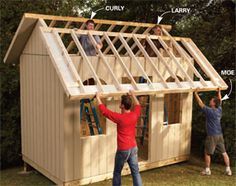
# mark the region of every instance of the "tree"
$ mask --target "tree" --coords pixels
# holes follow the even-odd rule
[[[177,1],[171,0],[151,0],[141,1],[135,0],[131,1],[115,0],[107,0],[107,5],[125,5],[125,12],[109,12],[102,10],[96,16],[96,18],[128,21],[132,21],[156,23],[158,15],[175,7],[187,7],[191,8],[191,13],[186,15],[178,14],[167,14],[161,23],[165,24],[173,25],[172,34],[182,36],[191,37],[197,45],[217,70],[219,74],[221,69],[235,69],[235,13],[235,1],[226,0],[212,1],[198,0],[194,1],[190,0],[181,0]],[[92,0],[88,1],[84,0],[50,0],[46,1],[40,0],[31,1],[25,0],[2,0],[0,4],[0,42],[0,55],[2,60],[4,56],[22,17],[25,12],[48,14],[67,16],[78,16],[78,10],[82,11],[81,16],[90,17],[91,11],[104,7],[106,1],[98,0]],[[19,69],[18,64],[14,66],[0,62],[0,80],[1,92],[0,96],[1,116],[1,157],[2,167],[18,164],[20,160],[21,147],[20,142],[20,101],[19,78]],[[235,110],[235,93],[234,88],[230,101],[225,101],[223,107],[227,112],[223,112],[222,124],[225,135],[225,139],[230,156],[235,156]],[[194,103],[193,116],[193,128],[192,143],[197,145],[197,148],[203,147],[205,132],[204,119]],[[207,93],[205,97],[207,101],[212,93]],[[230,77],[232,78],[235,84],[235,77]],[[229,79],[225,78],[226,82]]]

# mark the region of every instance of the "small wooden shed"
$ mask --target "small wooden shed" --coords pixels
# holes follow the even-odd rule
[[[59,185],[78,184],[82,185],[112,178],[116,145],[116,125],[98,114],[102,133],[95,132],[92,136],[89,132],[87,122],[82,118],[84,114],[81,104],[83,100],[92,98],[98,90],[106,96],[105,103],[109,109],[119,112],[120,95],[127,93],[130,89],[134,89],[136,95],[145,95],[144,104],[147,112],[142,114],[149,118],[145,126],[144,120],[140,119],[137,129],[137,140],[139,148],[139,166],[141,171],[188,160],[190,154],[192,107],[192,92],[197,88],[206,91],[215,90],[219,87],[226,89],[226,84],[190,38],[178,37],[172,37],[169,33],[171,25],[162,25],[163,36],[156,36],[151,33],[151,29],[155,24],[94,19],[95,23],[95,31],[84,31],[86,18],[65,17],[25,13],[4,59],[6,63],[19,63],[20,67],[21,122],[22,152],[23,161],[37,170]],[[99,36],[103,43],[103,48],[97,50],[97,56],[87,56],[78,38],[81,35],[88,35],[93,45],[95,44],[94,35]],[[128,166],[124,166],[123,175],[130,174]],[[155,42],[159,42],[162,48],[157,48]],[[92,78],[94,83],[85,83]],[[143,139],[142,144],[138,135],[142,135]],[[150,49],[155,55],[149,56]],[[149,50],[143,45],[149,45]]]

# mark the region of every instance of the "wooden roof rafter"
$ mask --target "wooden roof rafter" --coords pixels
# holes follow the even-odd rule
[[[197,88],[207,91],[208,90],[216,89],[217,87],[213,82],[204,80],[197,70],[193,65],[191,59],[193,58],[176,42],[179,41],[189,44],[192,41],[188,38],[173,37],[167,34],[164,36],[160,36],[126,33],[109,32],[95,31],[91,31],[55,28],[47,28],[41,28],[42,34],[54,32],[55,30],[59,33],[70,34],[72,37],[83,59],[90,69],[97,84],[89,87],[91,88],[87,91],[85,87],[85,92],[79,91],[81,94],[72,95],[71,99],[75,99],[94,95],[96,91],[100,91],[107,96],[120,95],[132,88],[136,90],[136,94],[151,94],[172,92],[181,92],[192,91]],[[114,85],[102,85],[96,72],[79,41],[77,35],[88,35],[89,38],[94,46],[96,41],[93,36],[97,35],[105,39],[108,45],[122,68],[123,71],[131,81],[131,85],[126,85],[121,83],[113,72],[110,65],[107,60],[103,50],[97,49],[98,54],[103,62],[113,80]],[[168,72],[175,80],[175,82],[166,82],[153,60],[148,54],[140,42],[141,39],[145,39],[149,44],[159,59],[160,63],[162,63]],[[118,51],[119,47],[124,47],[129,55],[132,59],[132,63],[134,63],[141,73],[143,77],[147,80],[147,83],[141,84],[136,82],[131,72],[124,62],[122,56]],[[154,73],[160,80],[160,82],[152,82],[145,71],[138,58],[131,49],[134,44],[137,46],[151,66]],[[171,41],[181,55],[187,62],[188,66],[196,76],[200,78],[200,82],[192,80],[179,62],[174,54],[169,49],[165,41]],[[166,52],[170,57],[178,70],[183,74],[186,79],[180,82],[176,74],[172,70],[165,58],[156,47],[152,40],[159,40]],[[121,41],[121,45],[116,48],[110,37],[117,38]],[[204,68],[202,54],[193,56],[202,62],[201,64]],[[131,47],[126,38],[133,39],[134,42]],[[80,85],[78,84],[73,86],[74,90],[76,88],[80,89]],[[220,82],[222,88],[226,88],[228,86]],[[213,74],[214,78],[219,78],[217,74]],[[190,45],[186,48],[190,49]],[[144,90],[142,86],[146,87]],[[191,53],[193,49],[189,52]],[[64,46],[64,50],[66,50]]]
[[[96,27],[94,31],[83,30],[85,27],[85,22],[89,19],[85,18],[71,17],[53,16],[47,15],[26,13],[23,17],[4,59],[5,63],[15,63],[24,49],[25,45],[37,23],[37,29],[39,29],[46,44],[49,55],[67,95],[72,99],[87,98],[94,95],[96,91],[102,91],[107,96],[120,95],[132,88],[134,89],[137,95],[144,94],[149,94],[183,92],[193,91],[194,89],[199,88],[203,91],[214,90],[219,87],[226,89],[227,85],[190,38],[178,37],[171,36],[168,32],[172,27],[169,25],[161,25],[165,35],[161,36],[151,35],[149,32],[156,24],[118,21],[102,20],[94,19]],[[104,41],[108,44],[102,50],[98,49],[97,51],[102,63],[111,77],[113,85],[103,85],[89,58],[87,56],[76,35],[88,35],[94,45],[93,35],[101,37],[102,42]],[[88,86],[84,85],[80,76],[72,61],[71,54],[77,52],[77,49],[83,60],[83,63],[88,65],[91,73],[97,83],[96,85]],[[110,50],[120,66],[121,73],[126,75],[130,80],[131,84],[122,84],[119,79],[113,71],[107,59],[110,55]],[[144,76],[148,83],[137,83],[134,78],[134,73],[125,60],[125,55],[132,57],[132,65],[136,65],[137,69],[142,76]],[[152,57],[150,57],[140,42],[142,40],[146,40],[156,55],[156,60]],[[156,75],[157,79],[152,82],[145,70],[147,64],[151,67],[152,73]],[[165,50],[163,55],[154,44],[154,40],[159,40]],[[168,41],[170,41],[180,56],[175,56],[175,52],[169,51]],[[163,75],[169,75],[175,79],[175,82],[166,82]],[[158,65],[159,64],[170,74],[163,74],[159,72]],[[182,73],[184,80],[180,82],[177,73]],[[193,80],[190,72],[201,81]],[[145,58],[145,63],[141,62],[142,58]],[[172,66],[178,70],[173,71]],[[78,30],[72,30],[75,26]],[[139,54],[144,54],[141,58]],[[197,63],[197,67],[192,63]],[[126,53],[123,53],[125,47]],[[165,57],[167,53],[169,58]]]
[[[102,85],[102,84],[97,74],[96,73],[96,72],[87,56],[83,48],[78,39],[78,38],[73,30],[71,32],[72,37],[84,60],[87,64],[90,70],[91,71],[94,78],[97,83],[98,87],[98,90],[102,92],[104,91]]]
[[[197,70],[192,63],[192,62],[189,55],[187,53],[171,36],[163,27],[162,30],[166,36],[167,35],[169,37],[170,37],[172,43],[175,47],[181,56],[185,59],[192,71],[196,76],[197,77],[199,78],[201,83],[202,83],[203,86],[207,86],[206,82],[205,81],[201,75]]]

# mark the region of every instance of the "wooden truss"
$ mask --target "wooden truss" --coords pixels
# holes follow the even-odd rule
[[[154,24],[146,24],[136,23],[128,24],[124,22],[106,21],[95,20],[96,26],[94,31],[83,30],[85,18],[67,19],[63,17],[53,19],[50,15],[51,19],[49,25],[40,28],[55,68],[66,92],[70,99],[79,99],[92,97],[98,90],[107,96],[117,96],[126,93],[131,89],[134,89],[137,95],[148,94],[187,92],[193,91],[198,88],[202,91],[208,91],[217,89],[218,88],[225,89],[228,87],[223,80],[190,38],[176,37],[172,37],[167,30],[171,28],[167,26],[162,26],[163,36],[159,36],[148,34]],[[102,62],[112,80],[112,84],[103,85],[97,72],[91,61],[91,57],[87,56],[78,38],[80,35],[87,35],[97,51],[98,57]],[[82,57],[84,63],[86,64],[96,83],[95,85],[84,85],[81,77],[78,71],[75,67],[72,60],[70,51],[76,48],[78,52],[75,54]],[[117,76],[107,58],[109,56],[115,56],[117,62],[121,67],[122,73],[130,80],[130,84],[122,84],[120,77]],[[127,65],[124,61],[124,56],[129,56],[131,61],[135,65],[141,76],[145,79],[147,83],[138,83]],[[146,62],[151,66],[153,72],[157,77],[159,81],[153,81],[145,70],[139,58],[144,58]],[[158,63],[164,66],[166,70],[176,82],[167,82],[160,71],[156,59],[158,59]],[[106,45],[101,49],[96,48],[96,42],[93,36],[99,36]],[[157,57],[151,57],[143,46],[143,42],[148,43]],[[176,66],[177,70],[184,77],[181,82],[170,65],[170,61]],[[81,22],[80,28],[76,29],[68,28],[72,23],[77,21]],[[64,28],[60,28],[54,27],[57,21],[67,21]],[[160,43],[164,51],[163,53],[155,46],[155,40]],[[106,30],[98,31],[104,24],[108,25]],[[187,68],[183,66],[179,59],[183,60],[187,64]],[[44,22],[49,17],[40,17],[40,21]],[[120,30],[113,30],[116,26],[120,26]],[[127,31],[130,26],[134,27],[131,31]],[[136,33],[143,26],[142,32]],[[64,44],[66,39],[67,46]]]

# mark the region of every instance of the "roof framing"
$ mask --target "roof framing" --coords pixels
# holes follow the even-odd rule
[[[72,81],[68,84],[67,89],[68,90],[70,99],[79,99],[91,97],[98,91],[102,92],[106,96],[117,96],[126,93],[131,89],[134,89],[137,95],[148,94],[170,93],[183,92],[190,92],[199,89],[203,91],[215,90],[219,87],[223,89],[227,89],[227,86],[223,80],[218,74],[214,72],[210,74],[209,73],[213,68],[209,62],[197,48],[190,38],[176,37],[172,37],[167,31],[163,29],[165,36],[159,36],[138,34],[96,31],[91,31],[68,29],[41,27],[41,31],[47,45],[49,51],[53,56],[53,53],[60,53],[60,51],[56,52],[56,48],[53,48],[50,43],[53,42],[48,38],[53,38],[53,34],[55,31],[60,34],[64,33],[65,34],[71,35],[72,40],[75,44],[84,61],[90,69],[97,84],[88,86],[84,85],[85,91],[80,90],[80,85]],[[95,46],[95,41],[93,36],[97,35],[104,38],[122,68],[121,68],[130,80],[132,84],[124,84],[118,81],[118,77],[112,72],[110,64],[106,61],[105,50],[97,49],[98,53],[109,72],[113,79],[113,84],[109,85],[102,85],[100,82],[99,77],[84,51],[78,39],[79,35],[87,35]],[[150,57],[139,41],[143,39],[148,42],[159,59],[169,73],[175,80],[175,82],[166,82],[165,79],[159,71],[157,64],[153,62],[153,58]],[[124,47],[132,60],[132,63],[135,64],[140,73],[147,81],[147,83],[139,83],[135,82],[134,77],[129,69],[123,61],[123,56],[117,48]],[[132,47],[128,40],[133,40],[141,52],[152,67],[153,72],[160,80],[160,82],[153,82],[143,68],[139,60],[140,57],[136,56],[132,49]],[[176,66],[177,70],[183,74],[184,80],[180,81],[166,60],[166,59],[156,47],[153,42],[155,40],[159,40],[165,51]],[[166,43],[167,41],[172,43],[179,53],[180,54],[180,58],[185,60],[188,68],[200,81],[193,79],[182,65]],[[209,80],[205,80],[199,72],[200,69],[197,69],[193,64],[193,58],[196,58],[196,62],[204,73],[208,75]],[[116,42],[119,40],[122,45],[114,47],[115,41],[110,38],[118,38]],[[185,49],[177,42],[182,42],[186,47]],[[64,46],[63,51],[66,50],[66,46]],[[191,54],[194,54],[192,58]],[[63,76],[63,73],[59,75]],[[198,55],[195,54],[197,51]]]
[[[85,23],[88,19],[89,18],[77,17],[70,17],[60,16],[48,15],[40,14],[28,13],[24,13],[18,28],[11,42],[6,54],[4,58],[4,62],[7,63],[17,63],[22,52],[25,46],[27,41],[31,34],[38,20],[42,20],[46,25],[46,21],[47,21],[51,22],[46,26],[51,27],[58,27],[56,24],[59,22],[64,22],[64,27],[62,28],[70,28],[73,22],[74,23],[78,23],[82,25],[78,28],[80,29],[84,29],[85,27]],[[119,32],[126,32],[124,31],[129,27],[134,27],[135,30],[137,26],[138,27],[142,27],[146,29],[144,32],[148,29],[152,28],[156,24],[149,23],[127,22],[123,21],[107,20],[97,19],[93,19],[96,24],[95,30],[99,30],[99,27],[100,29],[102,25],[108,25],[108,29],[102,31],[114,31],[115,26],[121,26],[121,29]],[[162,25],[162,27],[169,31],[171,30],[171,25]],[[64,33],[62,32],[60,36],[63,37]],[[125,30],[121,30],[124,28],[126,28]],[[75,43],[71,43],[72,46]]]
[[[71,99],[79,99],[93,97],[96,92],[100,91],[106,96],[118,96],[128,92],[130,89],[134,89],[136,95],[150,94],[189,92],[199,89],[202,91],[208,91],[218,89],[216,88],[226,89],[227,85],[215,70],[206,58],[190,38],[171,36],[168,31],[171,29],[171,25],[162,25],[163,36],[150,35],[151,28],[156,24],[103,20],[94,19],[96,25],[94,31],[83,30],[85,26],[84,22],[88,20],[87,18],[53,16],[47,15],[26,13],[23,17],[4,59],[4,62],[15,62],[19,57],[37,21],[41,23],[40,31],[47,48],[49,55],[67,95]],[[104,43],[108,44],[102,49],[96,49],[99,57],[112,80],[112,84],[103,85],[90,57],[87,56],[78,38],[81,35],[87,35],[95,47],[95,42],[94,35],[99,36]],[[75,67],[69,52],[77,48],[78,53],[75,55],[80,55],[87,66],[90,73],[95,80],[96,85],[84,85],[81,76]],[[120,79],[112,69],[111,63],[107,60],[111,52],[115,56],[122,72],[130,80],[130,84],[123,84]],[[135,65],[140,75],[145,78],[147,83],[137,83],[131,69],[124,60],[124,56],[129,56],[131,60],[132,65]],[[174,78],[175,82],[167,82],[162,74],[159,70],[158,65],[155,59],[158,59],[158,63],[162,64],[168,74]],[[145,70],[141,61],[143,57],[151,68],[152,72],[158,80],[153,81]],[[141,41],[147,42],[156,55],[156,57],[151,57],[143,46]],[[166,56],[155,46],[154,41],[159,41],[163,48]],[[182,74],[183,81],[180,81],[177,75],[177,71]],[[59,28],[57,22],[64,22],[64,28]],[[74,22],[79,24],[77,29],[72,28]],[[187,67],[182,65],[179,60],[184,60]],[[177,70],[173,72],[172,65],[174,64]],[[200,67],[199,69],[194,65],[194,61]],[[201,70],[207,77],[200,75]],[[178,58],[175,54],[173,50],[178,53]],[[69,43],[65,46],[64,40]],[[117,25],[120,29],[115,29]],[[196,77],[195,80],[192,75]]]

